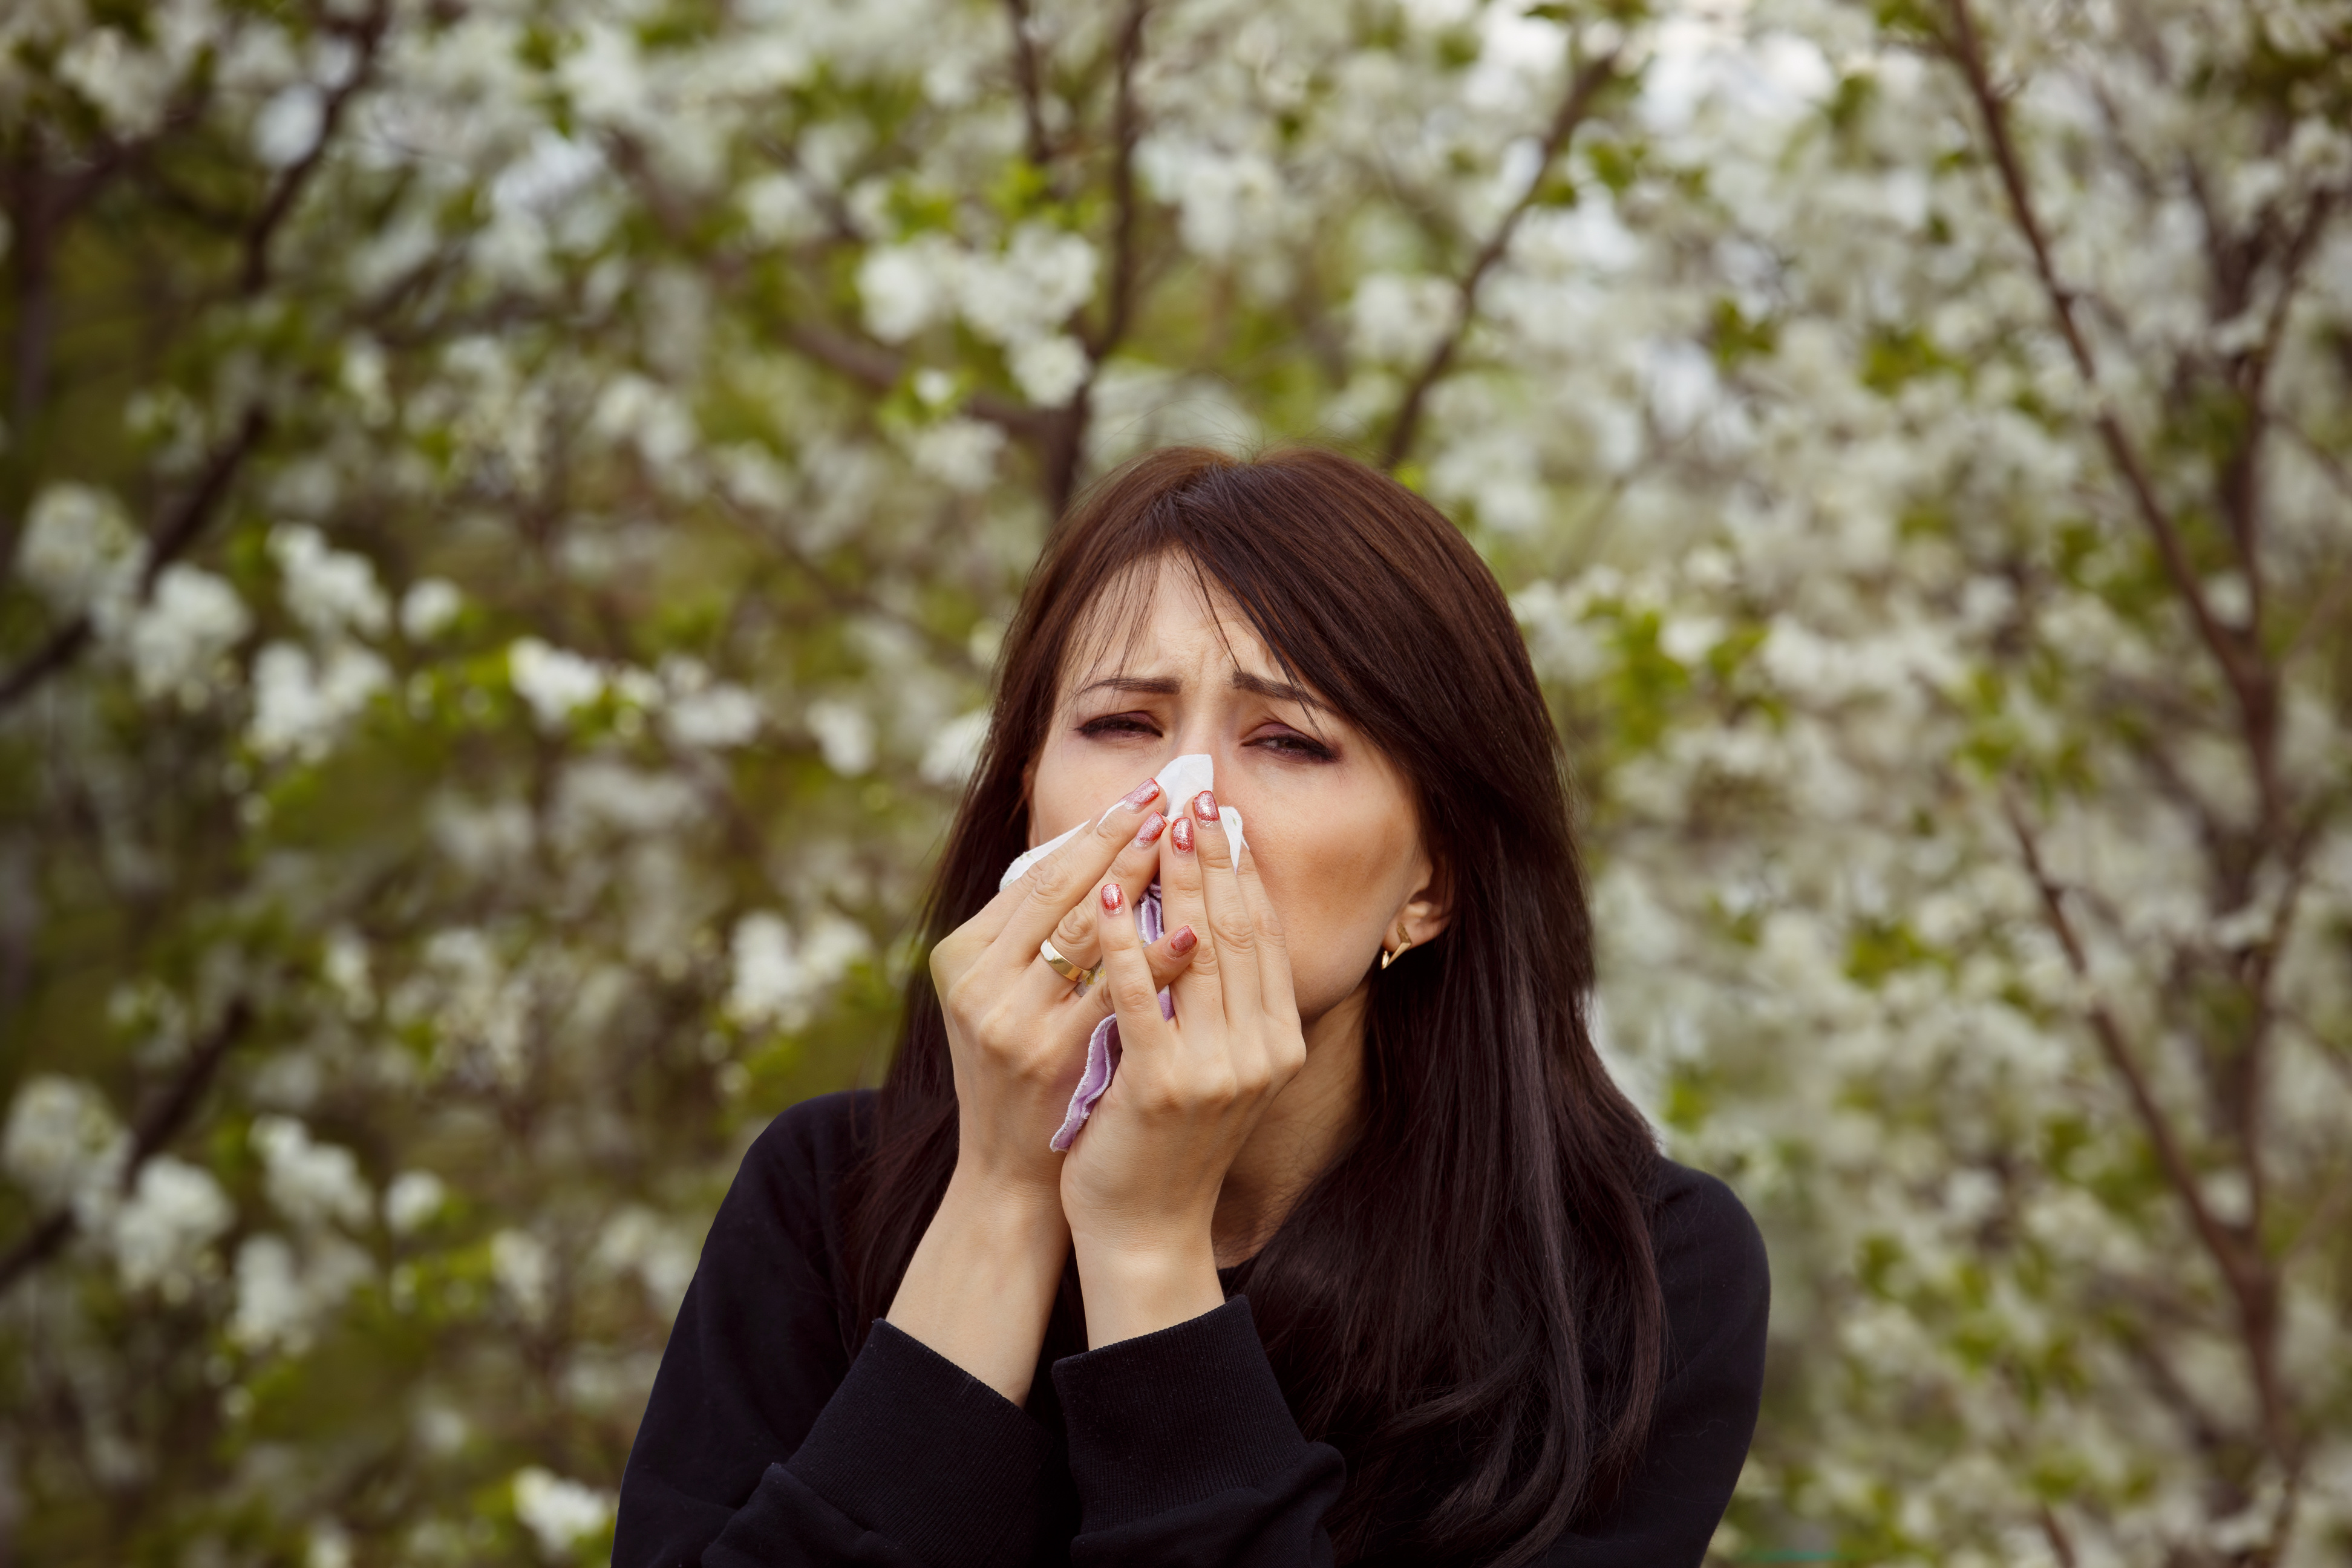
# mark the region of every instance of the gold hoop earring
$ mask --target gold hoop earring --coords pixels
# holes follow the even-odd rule
[[[1410,938],[1404,934],[1401,924],[1399,945],[1392,951],[1384,948],[1381,956],[1381,966],[1384,971],[1400,956],[1413,944]]]

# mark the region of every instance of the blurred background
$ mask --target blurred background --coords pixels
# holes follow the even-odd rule
[[[16,0],[0,9],[0,1562],[205,1565],[594,1563],[666,1330],[740,1151],[780,1108],[882,1072],[922,881],[976,748],[997,642],[1049,521],[1091,475],[1152,444],[1330,440],[1390,468],[1455,518],[1510,592],[1570,752],[1602,941],[1605,1047],[1674,1155],[1728,1178],[1766,1226],[1776,1275],[1770,1387],[1753,1456],[1714,1551],[1721,1563],[2321,1565],[2352,1552],[2352,9],[2283,0]]]

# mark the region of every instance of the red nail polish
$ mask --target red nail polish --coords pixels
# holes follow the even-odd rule
[[[1197,944],[1198,937],[1192,928],[1186,925],[1170,938],[1170,949],[1172,954],[1180,956],[1190,952]]]
[[[1150,815],[1140,827],[1133,841],[1136,846],[1149,845],[1155,840],[1167,824],[1167,818],[1156,811]]]
[[[1106,911],[1115,913],[1123,907],[1124,896],[1119,884],[1114,881],[1104,884],[1101,890],[1101,902]]]
[[[1152,801],[1160,793],[1160,787],[1156,778],[1146,780],[1122,798],[1121,804],[1132,809],[1139,809]]]
[[[1189,818],[1178,817],[1172,824],[1171,837],[1175,847],[1181,852],[1191,853],[1194,847],[1192,826]]]
[[[1202,823],[1218,821],[1219,816],[1218,806],[1212,791],[1204,790],[1196,795],[1192,803],[1193,810]]]

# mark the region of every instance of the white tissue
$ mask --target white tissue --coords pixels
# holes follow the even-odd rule
[[[1062,1124],[1049,1142],[1052,1150],[1068,1151],[1116,1072],[1121,1051],[1116,1016],[1102,1017],[1089,1037],[1085,1065]],[[1208,753],[1192,753],[1177,757],[1156,776],[1162,793],[1157,808],[1172,817],[1178,811],[1190,811],[1192,799],[1203,790],[1213,789],[1213,762]],[[1145,944],[1158,941],[1162,934],[1160,887],[1156,879],[1133,904],[1133,916]],[[1005,870],[1000,883],[1000,891],[1088,824],[1081,823],[1016,858]],[[1237,857],[1244,843],[1242,816],[1234,806],[1220,806],[1220,819]],[[1173,1017],[1171,992],[1162,989],[1158,999],[1163,1017]],[[1096,824],[1107,819],[1116,803]]]
[[[1213,790],[1213,758],[1206,753],[1190,753],[1177,757],[1156,776],[1162,793],[1156,808],[1172,817],[1177,810],[1189,810],[1192,798],[1203,790]],[[1017,857],[1007,868],[1000,881],[1000,891],[1089,824],[1082,822]],[[1237,854],[1244,842],[1242,816],[1236,807],[1221,806],[1220,819]],[[1094,824],[1097,826],[1118,807],[1115,802]]]

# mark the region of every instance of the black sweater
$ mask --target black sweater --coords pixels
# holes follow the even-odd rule
[[[862,1090],[814,1099],[780,1115],[753,1144],[718,1214],[667,1345],[621,1486],[615,1568],[872,1565],[876,1568],[976,1568],[1048,1563],[1294,1568],[1333,1561],[1323,1521],[1345,1479],[1340,1453],[1301,1436],[1258,1339],[1245,1297],[1158,1332],[1089,1351],[1048,1338],[1025,1410],[880,1320],[853,1359],[843,1341],[847,1308],[836,1190],[871,1110]],[[1717,1179],[1669,1163],[1664,1166],[1654,1241],[1670,1335],[1654,1433],[1641,1467],[1611,1516],[1559,1541],[1537,1561],[1552,1568],[1674,1568],[1699,1563],[1742,1465],[1759,1405],[1769,1287],[1761,1238],[1739,1201]]]

